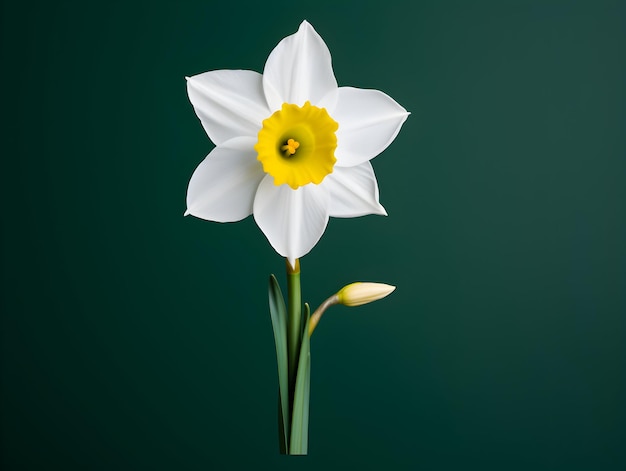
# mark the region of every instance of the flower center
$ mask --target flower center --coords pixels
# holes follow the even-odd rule
[[[296,153],[296,149],[300,146],[299,142],[298,142],[293,139],[288,139],[287,143],[280,148],[284,151],[285,158],[295,154]]]
[[[293,190],[310,183],[319,184],[328,174],[332,173],[336,159],[334,154],[337,144],[336,132],[339,126],[328,114],[326,110],[312,105],[308,101],[301,107],[294,104],[283,103],[282,108],[263,121],[263,126],[258,135],[258,139],[255,149],[265,172],[273,176],[275,185],[288,184]]]

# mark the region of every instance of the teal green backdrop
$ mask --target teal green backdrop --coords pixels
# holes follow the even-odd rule
[[[626,467],[626,8],[624,1],[390,1],[243,2],[233,1],[143,2],[1,2],[2,157],[0,458],[2,470],[234,469],[617,470]],[[373,162],[388,215],[331,221],[320,243],[302,261],[303,297],[314,306],[352,280],[381,281],[399,286],[388,299],[360,308],[337,307],[326,314],[312,340],[310,456],[291,459],[278,454],[276,414],[277,377],[266,289],[270,272],[284,282],[284,265],[251,218],[235,224],[217,224],[183,216],[187,183],[195,167],[213,147],[188,102],[184,77],[213,69],[243,68],[261,71],[271,49],[305,19],[312,23],[330,47],[338,84],[384,90],[412,113],[395,142]]]

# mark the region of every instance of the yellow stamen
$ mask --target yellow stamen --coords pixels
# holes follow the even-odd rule
[[[300,143],[291,138],[287,140],[287,144],[282,146],[281,148],[284,152],[285,157],[288,157],[295,154],[296,153],[296,149],[300,146]]]

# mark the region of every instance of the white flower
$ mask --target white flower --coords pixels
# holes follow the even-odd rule
[[[263,74],[245,70],[217,70],[189,77],[187,83],[189,98],[207,134],[216,146],[196,169],[189,183],[186,214],[217,222],[235,222],[253,213],[256,222],[275,250],[294,266],[296,259],[308,253],[320,239],[330,217],[354,217],[370,214],[387,214],[378,200],[378,186],[370,161],[392,142],[409,113],[391,98],[380,91],[337,86],[332,67],[330,52],[322,39],[308,22],[304,21],[296,33],[283,39],[268,56]]]

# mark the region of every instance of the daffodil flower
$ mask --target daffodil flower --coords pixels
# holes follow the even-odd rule
[[[195,170],[189,183],[186,214],[216,222],[234,222],[253,214],[256,222],[274,249],[294,266],[296,259],[308,253],[318,242],[325,230],[330,217],[355,217],[370,214],[387,215],[379,200],[379,192],[375,174],[369,161],[380,153],[393,141],[409,113],[391,98],[380,91],[338,86],[333,72],[330,53],[324,41],[308,22],[303,21],[296,33],[283,39],[269,55],[262,74],[246,70],[220,70],[207,72],[187,78],[189,98],[207,134],[216,146]]]

